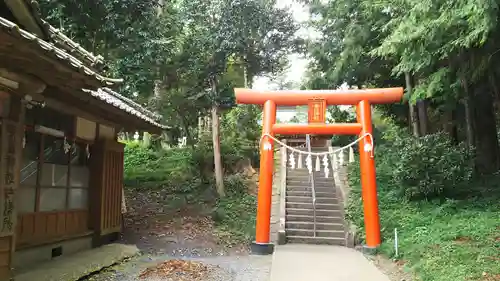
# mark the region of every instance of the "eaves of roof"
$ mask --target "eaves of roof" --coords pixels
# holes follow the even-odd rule
[[[21,28],[14,23],[4,18],[0,17],[0,29],[2,29],[14,36],[24,39],[28,43],[34,43],[46,54],[53,57],[70,66],[77,71],[98,80],[104,86],[111,86],[117,84],[122,83],[124,79],[115,79],[104,76],[87,66],[81,61],[65,51],[51,43],[41,39],[35,35]]]
[[[37,22],[38,22],[40,26],[45,32],[50,40],[59,45],[64,49],[72,54],[74,54],[91,64],[94,67],[98,67],[104,65],[104,58],[100,55],[96,55],[82,47],[77,43],[68,37],[58,29],[53,26],[41,17],[41,13],[39,3],[33,0],[28,0],[27,3],[31,9],[32,15]]]
[[[161,118],[161,117],[146,109],[140,105],[129,99],[128,99],[108,88],[100,88],[96,90],[83,89],[84,92],[99,100],[104,102],[132,115],[146,122],[155,127],[162,129],[168,129],[171,127],[159,123]]]

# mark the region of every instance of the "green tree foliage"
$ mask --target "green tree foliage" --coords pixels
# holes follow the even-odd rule
[[[180,30],[180,20],[173,5],[159,6],[157,1],[139,0],[132,0],[120,1],[116,0],[96,1],[61,0],[41,0],[39,2],[42,13],[52,25],[61,29],[62,32],[80,44],[86,49],[98,55],[102,55],[106,60],[109,74],[117,77],[124,78],[126,87],[122,88],[122,93],[130,96],[136,92],[146,99],[153,89],[153,82],[162,73],[171,72],[175,66],[174,55],[179,50],[177,37]],[[166,16],[158,17],[159,8],[163,10]],[[151,71],[159,67],[161,72]]]
[[[309,69],[307,86],[311,88],[336,88],[344,83],[357,87],[385,87],[405,85],[405,73],[409,76],[414,89],[412,95],[405,97],[413,103],[424,99],[429,106],[418,109],[418,118],[428,119],[428,113],[438,118],[431,123],[431,133],[444,130],[456,141],[467,139],[468,143],[476,147],[476,169],[483,173],[493,173],[500,167],[493,102],[500,96],[495,81],[498,75],[496,68],[498,57],[498,9],[496,1],[473,1],[467,0],[451,1],[384,0],[380,1],[356,0],[338,0],[334,1],[311,1],[311,12],[315,15],[311,23],[324,35],[320,39],[309,43],[310,52],[313,62]],[[408,123],[408,110],[401,110],[401,105],[379,106],[386,116],[394,116]],[[469,133],[457,136],[457,130]]]

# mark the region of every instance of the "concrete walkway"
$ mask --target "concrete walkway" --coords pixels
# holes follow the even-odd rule
[[[271,281],[374,281],[390,281],[388,277],[381,272],[359,252],[351,248],[323,245],[309,245],[287,244],[289,245],[277,246],[274,253],[271,274]]]
[[[120,262],[125,259],[140,253],[136,246],[119,244],[110,244],[104,246],[65,257],[62,257],[35,267],[28,271],[16,274],[15,281],[74,281],[105,268]]]

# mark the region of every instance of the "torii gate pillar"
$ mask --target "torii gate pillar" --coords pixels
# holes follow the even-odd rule
[[[370,89],[337,91],[330,90],[282,91],[259,91],[248,89],[235,88],[236,102],[240,104],[254,104],[263,105],[263,126],[260,153],[260,169],[257,210],[256,235],[255,241],[252,245],[252,252],[256,254],[269,254],[273,252],[274,246],[270,241],[270,224],[272,197],[273,157],[274,146],[272,138],[268,137],[277,134],[322,134],[355,135],[364,136],[359,143],[361,174],[362,194],[366,235],[366,248],[377,248],[381,242],[376,185],[375,164],[373,154],[373,148],[371,109],[372,104],[394,103],[401,101],[403,94],[403,88]],[[293,106],[304,105],[309,105],[309,124],[276,124],[276,110],[279,105]],[[356,105],[357,123],[343,124],[325,124],[325,114],[327,105]]]

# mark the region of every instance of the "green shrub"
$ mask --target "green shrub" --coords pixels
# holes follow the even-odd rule
[[[253,142],[246,140],[241,140],[234,139],[230,140],[221,140],[221,153],[223,168],[226,173],[231,174],[238,172],[234,170],[238,162],[245,159],[250,159],[253,166],[258,166],[258,160],[259,156],[258,152],[258,148]],[[195,159],[201,167],[209,167],[213,172],[214,163],[213,146],[211,138],[207,138],[202,140],[196,148],[195,155]]]
[[[241,175],[230,175],[225,180],[225,184],[227,192],[227,196],[218,200],[212,214],[212,216],[215,222],[220,236],[225,236],[224,239],[230,243],[237,242],[250,242],[254,236],[255,231],[256,213],[256,209],[257,203],[256,196],[247,193],[248,187],[248,179]]]
[[[375,155],[378,197],[381,209],[399,208],[403,212],[414,212],[410,209],[406,209],[404,202],[410,201],[427,200],[427,201],[437,199],[442,203],[447,198],[451,199],[459,197],[464,190],[468,190],[468,185],[472,177],[473,171],[472,152],[461,145],[455,146],[450,142],[446,135],[441,133],[427,136],[418,139],[397,128],[390,127],[381,135],[385,144],[376,146]],[[359,161],[349,166],[349,183],[351,190],[346,217],[356,225],[363,227],[363,205],[361,197],[361,186]],[[396,227],[395,217],[385,216],[381,218],[381,225],[390,229]],[[365,235],[361,230],[360,234]]]
[[[190,148],[175,148],[167,150],[158,150],[144,147],[136,143],[127,143],[125,148],[124,179],[125,185],[130,187],[153,188],[167,188],[176,193],[185,193],[200,189],[206,184],[206,180],[202,180],[201,171],[196,160],[194,151]]]
[[[473,170],[473,165],[472,152],[464,145],[457,145],[452,144],[448,136],[443,133],[438,133],[422,137],[417,139],[413,138],[401,138],[395,141],[391,152],[397,154],[392,165],[395,185],[399,187],[400,196],[410,200],[417,199],[429,199],[451,197],[466,183],[472,178]]]

